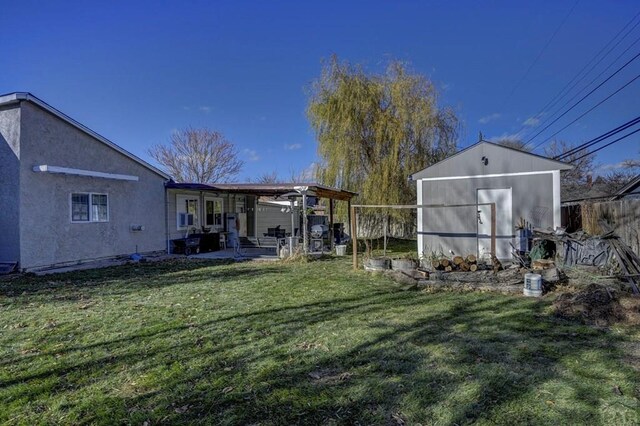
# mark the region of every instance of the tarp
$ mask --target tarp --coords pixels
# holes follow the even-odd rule
[[[612,255],[610,245],[607,240],[599,238],[590,238],[579,241],[573,240],[567,240],[563,242],[564,246],[564,263],[568,266],[581,265],[603,267],[607,265]]]

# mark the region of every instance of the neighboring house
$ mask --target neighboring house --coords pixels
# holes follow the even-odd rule
[[[485,141],[481,141],[411,176],[417,184],[417,205],[465,206],[461,207],[446,207],[418,208],[418,252],[420,256],[443,253],[448,255],[450,250],[459,255],[475,254],[481,257],[491,255],[491,209],[489,203],[496,203],[496,256],[505,259],[512,257],[510,243],[514,243],[516,226],[521,219],[535,227],[552,228],[561,226],[560,170],[572,169],[571,165],[526,152]]]
[[[131,254],[166,250],[165,209],[165,183],[170,177],[32,95],[28,93],[13,93],[0,96],[0,211],[0,262],[18,262],[20,270],[29,270]]]
[[[612,200],[629,199],[640,199],[640,174],[639,174],[616,192],[616,193],[612,198]]]

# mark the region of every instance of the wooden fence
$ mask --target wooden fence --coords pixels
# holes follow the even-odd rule
[[[604,220],[613,228],[615,233],[628,245],[629,245],[636,254],[640,253],[640,199],[623,200],[603,202],[583,202],[579,207],[575,205],[563,207],[563,225],[570,224],[568,231],[572,231],[580,228],[592,235],[597,235],[603,233],[599,225],[599,220]]]

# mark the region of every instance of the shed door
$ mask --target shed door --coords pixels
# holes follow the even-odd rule
[[[477,189],[477,203],[496,203],[496,247],[497,257],[501,259],[509,259],[511,251],[510,244],[513,238],[512,209],[512,199],[511,188],[506,189]],[[478,253],[479,257],[489,257],[491,253],[491,205],[478,205]]]

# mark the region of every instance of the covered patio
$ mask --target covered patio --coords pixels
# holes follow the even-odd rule
[[[176,241],[185,240],[190,236],[199,236],[212,240],[212,234],[220,234],[219,246],[210,248],[205,251],[218,252],[230,248],[229,234],[237,225],[242,248],[248,252],[272,252],[277,257],[280,247],[287,245],[292,253],[293,246],[301,246],[304,253],[333,250],[335,242],[334,235],[335,230],[349,229],[350,215],[342,226],[335,224],[335,208],[338,201],[347,203],[346,211],[350,213],[351,198],[357,193],[314,183],[281,183],[265,184],[253,183],[201,184],[168,182],[166,186],[167,196],[167,249],[172,252]],[[318,223],[325,232],[320,238],[317,234]],[[316,232],[313,240],[310,234],[313,227]],[[321,204],[320,199],[328,200]]]

